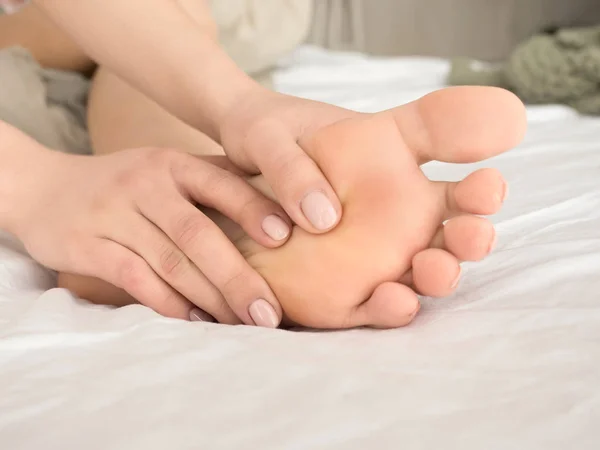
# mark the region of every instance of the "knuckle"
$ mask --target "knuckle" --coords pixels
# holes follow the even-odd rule
[[[309,169],[306,165],[306,156],[303,154],[295,154],[291,156],[283,155],[275,161],[274,168],[274,172],[276,175],[273,185],[273,189],[283,197],[299,195],[300,187],[298,181],[299,177],[298,174],[305,173]]]
[[[249,270],[241,268],[232,273],[226,280],[221,287],[220,290],[227,302],[235,302],[235,299],[242,297],[242,293],[248,291],[250,287],[254,285],[253,273]]]
[[[140,168],[139,166],[135,166],[119,173],[116,177],[117,193],[121,195],[123,191],[144,191],[150,187],[151,185],[150,181],[152,177],[148,175],[148,170],[144,168]]]
[[[148,164],[154,167],[163,167],[167,166],[171,163],[182,154],[179,151],[171,148],[154,148],[148,150],[146,154],[146,160]]]
[[[179,277],[189,269],[189,260],[185,255],[185,254],[177,249],[171,248],[166,248],[161,252],[159,266],[161,271],[166,277],[173,278]]]
[[[137,286],[139,286],[142,281],[143,275],[143,265],[138,258],[132,256],[130,257],[125,257],[118,262],[116,266],[116,277],[118,286],[129,292],[131,290],[136,290]]]
[[[179,248],[188,248],[194,244],[198,239],[201,236],[209,229],[211,221],[199,212],[196,214],[188,214],[179,219],[176,224],[174,233],[175,242]]]
[[[206,193],[211,197],[217,197],[222,194],[224,194],[226,189],[231,187],[233,183],[236,183],[237,179],[233,174],[224,170],[220,169],[216,167],[213,167],[206,176],[204,187]]]
[[[261,216],[268,206],[268,200],[264,199],[257,193],[253,194],[249,194],[235,212],[233,219],[243,227],[253,222],[257,216]]]

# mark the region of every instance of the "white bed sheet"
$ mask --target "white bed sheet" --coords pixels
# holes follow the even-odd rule
[[[303,333],[180,322],[164,319],[139,306],[111,310],[86,304],[53,287],[54,276],[38,266],[6,235],[0,239],[0,448],[7,449],[367,449],[566,449],[597,449],[600,438],[600,136],[600,119],[581,118],[566,107],[529,108],[530,126],[526,141],[516,150],[481,165],[501,168],[512,189],[503,212],[494,218],[500,238],[496,252],[482,263],[466,265],[464,281],[453,297],[438,301],[424,300],[424,308],[414,324],[400,330]],[[375,111],[408,101],[441,86],[448,66],[444,61],[418,58],[376,59],[350,54],[334,54],[306,47],[295,53],[279,70],[275,81],[280,90],[365,111]],[[460,166],[432,164],[425,169],[432,178],[458,179],[480,165]]]

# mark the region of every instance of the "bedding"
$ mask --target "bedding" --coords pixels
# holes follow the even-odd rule
[[[432,179],[459,179],[478,167],[496,167],[504,173],[511,190],[504,210],[494,218],[500,239],[496,251],[482,263],[464,265],[464,279],[455,295],[443,300],[424,299],[421,313],[410,327],[388,331],[296,332],[181,322],[164,318],[139,305],[116,310],[87,304],[54,286],[54,275],[33,262],[11,236],[0,235],[0,447],[9,449],[365,449],[565,449],[597,449],[600,436],[600,190],[600,119],[581,117],[566,106],[529,107],[530,128],[523,144],[513,151],[483,163],[464,166],[430,163],[423,168]],[[304,47],[282,62],[273,79],[278,90],[363,111],[376,111],[410,101],[443,85],[449,67],[445,60],[420,58],[376,58]]]

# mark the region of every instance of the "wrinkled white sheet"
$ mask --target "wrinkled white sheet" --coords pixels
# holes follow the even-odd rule
[[[530,128],[526,141],[518,149],[484,164],[502,169],[512,189],[504,211],[495,218],[500,239],[496,252],[482,263],[466,265],[464,280],[455,296],[441,301],[424,300],[424,309],[413,325],[399,330],[301,333],[178,322],[162,318],[139,306],[116,310],[90,306],[53,287],[53,276],[35,264],[5,236],[0,245],[0,448],[5,449],[389,449],[597,449],[600,436],[600,124],[600,119],[580,118],[568,108],[552,107],[530,108]],[[442,85],[447,63],[431,59],[368,59],[359,55],[338,55],[305,48],[297,52],[276,75],[278,89],[370,112],[408,101]],[[477,167],[430,164],[426,173],[435,178],[458,179]]]

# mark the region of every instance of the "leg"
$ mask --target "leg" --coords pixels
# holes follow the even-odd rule
[[[148,146],[177,148],[191,153],[200,155],[223,154],[222,148],[204,134],[179,120],[105,68],[101,66],[95,74],[89,95],[88,110],[88,126],[94,153],[99,154],[112,153],[127,148],[135,148]]]
[[[91,71],[94,66],[93,61],[64,33],[34,5],[30,4],[14,14],[8,15],[0,15],[0,48],[5,48],[13,46],[18,46],[26,48],[38,62],[43,67],[65,70],[77,71],[84,73]]]

